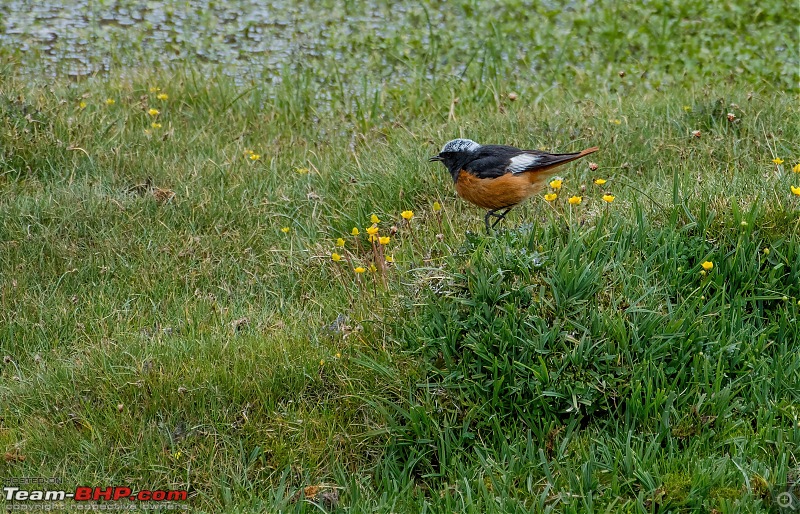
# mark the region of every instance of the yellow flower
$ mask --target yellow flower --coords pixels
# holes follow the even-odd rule
[[[81,101],[79,104],[79,108],[81,109],[85,109],[87,105],[85,101]]]
[[[800,186],[796,187],[794,186],[790,186],[791,192],[796,195],[799,196],[800,196]]]
[[[168,99],[168,95],[165,93],[161,93],[157,95],[157,99],[164,101]]]
[[[152,93],[160,91],[160,88],[154,86],[149,88],[149,91]]]
[[[377,268],[374,263],[372,264],[370,264],[369,269],[373,273],[377,271]]]
[[[325,362],[324,359],[322,360],[320,360],[320,366],[324,366]]]
[[[154,108],[150,108],[147,113],[151,116],[156,116],[160,114],[160,111]]]
[[[376,224],[380,222],[380,220],[376,214],[372,214],[370,219],[371,223]]]
[[[549,202],[550,202],[554,201],[557,197],[558,195],[555,193],[549,193],[544,195],[544,199]]]
[[[110,106],[115,104],[115,100],[111,98],[109,98],[106,100],[106,104]]]
[[[582,199],[582,197],[578,196],[573,196],[568,199],[568,203],[572,205],[577,205],[581,203]]]
[[[356,273],[360,274],[365,272],[367,270],[363,267],[359,266],[359,267],[354,268],[355,273]]]
[[[395,262],[393,256],[390,255],[385,257],[386,262],[391,263]]]
[[[407,220],[410,220],[414,215],[413,211],[409,210],[406,210],[401,213],[401,215],[402,217]]]
[[[792,169],[793,172],[796,173],[800,173],[800,163],[797,163]]]
[[[771,161],[777,165],[779,165],[783,163],[784,161],[783,159],[779,158],[776,157]]]
[[[379,242],[381,245],[385,245],[389,243],[390,241],[390,237],[388,236],[383,236],[379,238]]]
[[[337,247],[344,247],[345,245],[345,240],[342,238],[338,238],[336,244]]]
[[[702,268],[706,271],[710,271],[714,266],[713,262],[709,261],[704,261],[706,262],[701,263]]]
[[[617,119],[610,119],[609,121],[613,124],[617,125],[621,125],[621,120]]]
[[[691,112],[692,108],[690,106],[686,105],[684,105],[683,108],[684,111],[687,112]]]
[[[331,254],[331,258],[334,262],[338,262],[341,261],[341,255],[338,255],[340,254],[334,252],[334,253]]]
[[[608,180],[604,179],[599,178],[594,180],[594,183],[598,185],[602,185],[606,183],[607,181]]]
[[[309,169],[304,167],[299,167],[295,169],[295,172],[299,174],[307,174],[309,173]]]
[[[615,196],[607,194],[602,197],[602,199],[605,201],[609,203],[613,202],[615,200]]]
[[[162,127],[162,125],[161,123],[153,122],[151,125],[152,128],[157,129],[158,129]]]
[[[769,255],[770,251],[770,249],[766,247],[763,250],[764,255]]]
[[[379,229],[377,226],[373,224],[372,226],[367,228],[366,230],[369,235],[374,235],[378,233]]]
[[[368,237],[368,242],[372,243],[378,240],[378,236],[374,234],[370,234]]]
[[[288,227],[282,227],[281,230],[283,233],[288,233],[290,232],[290,228]]]
[[[351,230],[351,235],[354,236],[358,236],[359,234],[359,229],[357,227],[353,227],[352,232]]]
[[[260,155],[255,153],[251,153],[249,156],[249,158],[253,161],[259,160],[260,159]]]
[[[439,212],[442,208],[441,204],[437,201],[436,200],[433,204],[433,211],[435,212]],[[800,172],[800,164],[797,165],[798,170],[796,171]]]
[[[335,358],[339,359],[341,358],[341,354],[342,353],[338,352],[335,354]]]
[[[549,184],[550,187],[555,190],[559,190],[562,186],[562,180],[560,179],[556,179],[552,181]]]

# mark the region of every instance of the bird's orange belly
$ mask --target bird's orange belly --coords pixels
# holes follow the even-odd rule
[[[478,206],[489,210],[500,209],[516,205],[541,189],[541,185],[531,182],[527,174],[515,174],[509,173],[496,178],[479,178],[463,169],[459,174],[455,187],[458,194],[464,199]]]

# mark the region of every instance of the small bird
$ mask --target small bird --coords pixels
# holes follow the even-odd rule
[[[535,150],[526,150],[504,145],[481,145],[469,139],[455,139],[446,143],[439,154],[429,159],[429,162],[440,161],[447,167],[453,179],[458,195],[471,203],[488,210],[484,219],[487,232],[490,234],[490,217],[498,218],[491,224],[492,229],[504,218],[511,208],[544,188],[548,178],[553,175],[557,167],[597,151],[599,147],[592,147],[576,153],[556,154]]]

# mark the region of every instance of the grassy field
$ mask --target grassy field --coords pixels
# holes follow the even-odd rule
[[[279,81],[243,83],[220,68],[189,63],[121,69],[79,81],[36,79],[35,64],[9,47],[0,51],[0,449],[0,477],[61,477],[67,489],[79,485],[189,490],[188,507],[196,512],[771,512],[781,491],[796,490],[800,468],[800,115],[797,102],[797,8],[774,2],[732,5],[679,2],[624,8],[610,1],[588,9],[544,5],[525,18],[512,1],[501,10],[466,1],[447,16],[426,1],[399,16],[410,30],[391,30],[383,40],[334,30],[320,62],[286,67]],[[447,140],[457,137],[563,152],[598,145],[602,151],[563,170],[563,185],[551,203],[540,194],[515,210],[493,236],[483,234],[483,213],[457,198],[445,168],[427,161]],[[463,29],[487,35],[479,41],[456,36]],[[375,226],[385,240],[370,243],[367,229]],[[331,71],[348,43],[352,55]],[[534,32],[535,15],[550,21]]]

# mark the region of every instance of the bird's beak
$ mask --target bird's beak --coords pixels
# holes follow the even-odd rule
[[[432,157],[431,157],[428,162],[441,161],[444,159],[439,155],[437,155]]]

